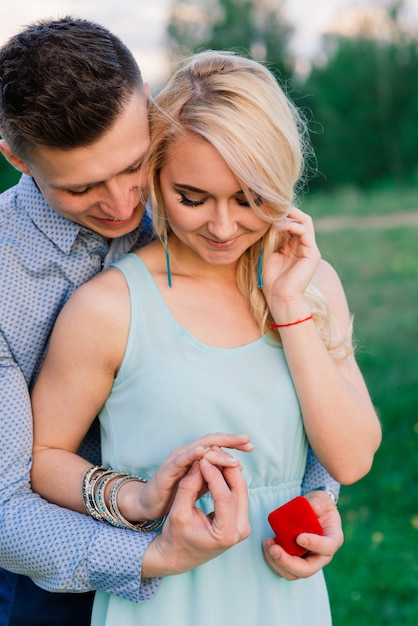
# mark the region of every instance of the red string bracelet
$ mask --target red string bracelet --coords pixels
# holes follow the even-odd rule
[[[308,315],[310,316],[298,320],[293,322],[282,324],[271,324],[268,326],[272,329],[276,329],[280,328],[287,327],[299,324],[309,320],[313,318],[312,314]]]

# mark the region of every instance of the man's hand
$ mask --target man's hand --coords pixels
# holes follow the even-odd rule
[[[310,551],[307,556],[301,557],[289,555],[281,546],[275,544],[273,538],[267,538],[263,543],[264,558],[273,572],[289,580],[296,580],[300,578],[306,578],[316,573],[330,562],[336,552],[341,546],[344,540],[340,515],[335,505],[327,493],[323,491],[313,491],[305,495],[314,510],[323,529],[323,536],[309,533],[301,533],[297,538],[297,543]]]
[[[242,475],[240,467],[225,467],[222,472],[205,458],[194,463],[187,474],[179,483],[174,501],[162,531],[151,543],[144,554],[142,566],[142,578],[168,575],[186,572],[216,557],[229,548],[248,537],[250,530],[248,515],[248,496],[247,487]],[[214,512],[208,515],[195,506],[196,499],[207,486],[214,500]]]

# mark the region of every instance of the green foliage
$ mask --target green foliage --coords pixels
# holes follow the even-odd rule
[[[196,51],[201,49],[234,50],[267,63],[273,72],[282,80],[286,80],[292,73],[293,67],[292,60],[287,51],[289,38],[293,30],[285,21],[281,13],[281,0],[274,5],[266,0],[180,0],[175,3],[169,23],[168,30],[173,54]]]
[[[410,78],[418,73],[418,41],[404,41],[400,35],[397,39],[384,42],[365,37],[359,37],[352,39],[338,38],[332,42],[334,48],[326,65],[314,67],[302,89],[308,94],[312,94],[308,101],[313,111],[315,120],[323,126],[323,132],[311,135],[317,155],[319,170],[331,186],[353,183],[364,186],[369,185],[377,180],[389,177],[404,182],[413,179],[416,175],[418,163],[416,149],[418,138],[418,128],[416,122],[418,111],[418,89],[415,81]],[[324,184],[324,178],[319,178],[312,186]]]
[[[17,183],[21,175],[18,171],[14,168],[0,155],[0,193]]]
[[[392,179],[402,184],[412,184],[418,182],[418,161],[416,147],[418,143],[418,82],[414,79],[418,74],[418,38],[401,25],[400,17],[404,2],[400,0],[390,0],[386,7],[385,30],[382,34],[368,24],[360,26],[357,37],[327,36],[324,40],[324,53],[315,62],[308,76],[303,79],[294,73],[295,61],[289,50],[289,42],[293,30],[282,16],[283,0],[273,3],[266,0],[176,0],[168,29],[174,55],[188,53],[204,48],[235,50],[266,63],[282,83],[290,78],[296,87],[290,95],[298,105],[307,110],[311,128],[311,135],[317,157],[319,175],[310,182],[312,189],[339,187],[343,185],[369,186],[380,180]]]

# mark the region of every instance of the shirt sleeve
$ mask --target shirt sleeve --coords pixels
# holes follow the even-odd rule
[[[141,579],[142,556],[155,534],[118,529],[84,515],[48,503],[30,489],[30,474],[33,434],[32,414],[29,393],[24,377],[9,352],[7,344],[0,333],[0,559],[0,566],[7,570],[31,577],[34,582],[45,590],[58,592],[80,592],[99,590],[136,602],[140,602],[151,598],[159,587],[160,579]]]
[[[332,477],[316,458],[311,448],[309,446],[305,472],[302,483],[302,494],[305,494],[320,487],[328,489],[335,495],[337,500],[340,492],[340,484],[332,478]]]

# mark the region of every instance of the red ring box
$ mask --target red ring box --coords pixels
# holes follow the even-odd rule
[[[302,496],[297,497],[271,512],[268,516],[268,520],[275,534],[275,543],[283,547],[284,550],[291,555],[302,556],[308,553],[309,551],[296,543],[296,537],[302,532],[313,533],[323,536],[323,531],[314,511],[306,498]]]

